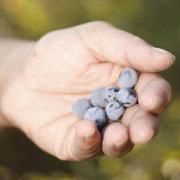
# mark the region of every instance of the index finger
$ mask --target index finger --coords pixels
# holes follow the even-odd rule
[[[143,72],[157,72],[162,71],[170,67],[173,63],[175,59],[174,55],[167,51],[162,49],[153,47],[142,39],[132,34],[119,29],[107,23],[103,22],[92,22],[88,24],[89,29],[88,33],[91,35],[91,39],[87,38],[87,31],[82,35],[82,36],[88,47],[90,49],[98,55],[98,60],[103,61],[109,62],[121,65],[126,67],[130,67]]]

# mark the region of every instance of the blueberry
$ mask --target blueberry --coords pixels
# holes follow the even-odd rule
[[[97,106],[103,108],[105,107],[107,103],[104,99],[104,88],[100,88],[96,89],[92,92],[90,100],[92,105],[95,106]]]
[[[138,79],[138,75],[136,71],[132,69],[128,68],[124,70],[120,73],[119,80],[119,84],[123,87],[127,87],[131,88],[132,87],[136,84]]]
[[[114,86],[109,86],[105,88],[104,91],[104,98],[106,102],[111,102],[109,101],[117,100],[117,96],[119,89],[118,87]]]
[[[125,109],[124,110],[123,104],[122,106],[119,102],[115,101],[112,101],[108,103],[105,109],[107,116],[110,120],[115,121],[119,120],[124,113]]]
[[[96,123],[97,128],[100,130],[104,127],[107,121],[107,117],[105,111],[102,109],[98,107],[94,107],[89,109],[88,110],[85,114],[85,119],[90,120]]]
[[[133,105],[137,102],[137,97],[136,93],[133,89],[129,88],[121,88],[119,92],[118,93],[117,98],[120,103],[123,104],[124,107],[129,107]]]
[[[88,109],[93,107],[88,99],[82,98],[77,100],[76,100],[74,104],[72,106],[72,110],[73,114],[79,118],[84,118],[85,116],[85,114]]]

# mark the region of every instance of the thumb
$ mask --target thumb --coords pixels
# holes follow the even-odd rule
[[[90,31],[87,32],[92,34],[86,43],[90,49],[91,49],[97,54],[99,59],[103,61],[109,62],[136,69],[143,72],[155,72],[162,71],[170,67],[173,63],[175,59],[174,55],[167,51],[159,48],[155,48],[150,45],[140,38],[129,33],[116,28],[111,25],[104,22],[93,22],[88,24]],[[86,40],[88,36],[89,37],[86,33]]]

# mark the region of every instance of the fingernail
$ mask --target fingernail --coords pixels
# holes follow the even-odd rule
[[[145,129],[139,132],[138,137],[138,141],[135,143],[139,144],[143,144],[148,142],[153,138],[155,134],[155,130],[152,128],[147,129],[145,131]]]
[[[115,146],[117,149],[120,149],[122,145],[122,143],[116,143]]]
[[[155,99],[150,107],[152,109],[159,109],[157,110],[161,109],[164,104],[164,99],[162,97],[158,96],[156,99],[156,101]]]
[[[154,47],[152,47],[152,48],[162,54],[167,54],[173,57],[174,61],[176,57],[171,53],[170,52],[160,48]]]
[[[95,129],[92,130],[92,131],[86,134],[85,135],[86,140],[88,141],[92,140],[95,133]]]

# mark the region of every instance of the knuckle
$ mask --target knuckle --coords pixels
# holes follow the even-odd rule
[[[168,104],[171,100],[171,85],[168,81],[161,77],[160,77],[158,78],[157,78],[155,83],[157,83],[157,86],[161,87],[162,96],[165,100],[166,98],[166,100]]]
[[[146,44],[147,42],[142,38],[138,36],[134,35],[133,34],[134,38],[133,38],[135,43],[138,44]]]
[[[94,32],[99,32],[100,30],[102,34],[102,31],[107,31],[108,29],[114,27],[112,25],[106,22],[102,21],[93,21],[91,22],[90,22],[86,24],[83,24],[86,26],[91,30]]]
[[[104,27],[111,26],[110,24],[104,21],[94,21],[87,23],[87,24],[91,26],[103,27],[106,26]]]
[[[134,41],[139,42],[143,40],[143,39],[138,36],[135,35],[134,37]]]
[[[45,35],[39,39],[35,47],[35,50],[38,51],[38,50],[43,48],[48,40],[49,38],[50,40],[49,34],[47,34]]]
[[[47,49],[48,51],[51,46],[53,47],[57,42],[57,39],[61,37],[60,34],[61,34],[60,31],[62,30],[55,30],[57,31],[53,31],[49,32],[41,37],[37,42],[36,47],[35,45],[35,50],[37,51],[41,51],[41,49],[44,53]]]

